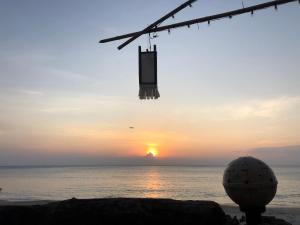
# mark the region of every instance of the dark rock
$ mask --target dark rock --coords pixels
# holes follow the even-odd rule
[[[262,221],[261,225],[293,225],[281,219],[275,218],[276,217],[263,216],[262,219]]]
[[[154,224],[173,225],[237,225],[245,224],[245,217],[239,220],[235,217],[233,218],[225,214],[221,208],[217,203],[210,201],[181,201],[166,199],[100,199],[78,200],[74,198],[70,200],[50,203],[46,205],[34,206],[0,206],[0,225],[120,225],[124,224],[135,225],[150,225]],[[262,225],[291,225],[283,220],[272,217],[262,217]]]
[[[293,225],[281,219],[275,218],[277,217],[263,216],[262,219],[261,223],[257,225]],[[231,217],[227,215],[230,219],[227,219],[227,221],[231,221],[228,223],[231,225],[246,225],[246,218],[247,217],[243,216],[239,219],[238,219],[235,217],[231,218]]]
[[[41,206],[4,206],[0,207],[0,224],[7,225],[97,225],[113,225],[117,224],[144,225],[156,224],[171,225],[233,225],[231,219],[227,217],[221,208],[217,203],[209,201],[181,201],[165,199],[98,199],[82,200],[72,199],[65,201],[52,203]]]
[[[240,224],[237,218],[236,217],[232,218],[230,217],[232,216],[226,215],[226,220],[227,218],[226,223],[226,225],[240,225]]]

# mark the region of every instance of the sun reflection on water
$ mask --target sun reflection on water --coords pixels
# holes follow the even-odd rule
[[[144,197],[149,198],[157,198],[162,197],[161,194],[161,190],[162,190],[164,185],[164,181],[161,179],[159,171],[155,168],[151,168],[147,173],[145,178],[144,185]]]

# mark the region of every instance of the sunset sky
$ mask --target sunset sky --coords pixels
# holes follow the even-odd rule
[[[158,47],[158,84],[161,97],[158,101],[139,101],[138,96],[138,45],[142,45],[144,49],[148,47],[148,40],[145,35],[121,51],[115,49],[121,42],[98,44],[101,39],[142,29],[184,1],[180,0],[89,0],[54,0],[50,1],[32,0],[23,1],[11,0],[1,0],[0,17],[0,165],[51,164],[88,162],[95,157],[99,160],[144,157],[151,148],[155,148],[160,158],[212,160],[232,159],[241,155],[267,152],[264,157],[280,161],[285,150],[291,152],[290,157],[285,156],[288,163],[300,163],[300,140],[300,49],[299,38],[300,5],[294,2],[280,7],[278,11],[269,9],[257,12],[253,17],[247,14],[229,19],[194,26],[162,33],[153,42]],[[192,7],[186,9],[165,24],[201,17],[243,7],[241,1],[199,0]],[[244,1],[245,7],[265,1]]]

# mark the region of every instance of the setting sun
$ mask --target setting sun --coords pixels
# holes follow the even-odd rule
[[[150,154],[155,157],[158,155],[158,152],[156,148],[154,147],[149,147],[147,153],[148,156]]]

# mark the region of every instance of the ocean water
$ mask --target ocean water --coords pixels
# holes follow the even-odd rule
[[[102,166],[97,167],[4,167],[0,168],[0,186],[3,190],[0,193],[0,200],[20,201],[37,200],[59,200],[68,199],[73,197],[80,198],[142,197],[153,198],[169,198],[183,200],[212,200],[222,204],[233,204],[224,191],[222,184],[222,178],[225,167],[188,167],[166,166]],[[269,206],[284,207],[300,207],[300,167],[272,167],[279,181],[277,195]]]

